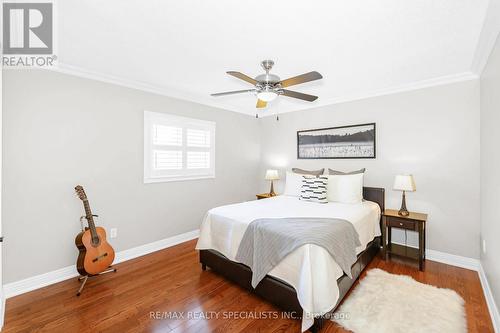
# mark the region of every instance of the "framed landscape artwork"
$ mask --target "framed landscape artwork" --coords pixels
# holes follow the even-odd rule
[[[297,159],[332,159],[365,158],[376,158],[376,123],[365,124],[337,127],[297,131]]]

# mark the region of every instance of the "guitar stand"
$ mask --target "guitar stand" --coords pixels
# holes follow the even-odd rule
[[[117,269],[111,266],[109,268],[102,272],[98,274],[91,274],[83,276],[80,276],[78,279],[79,282],[81,282],[80,288],[78,290],[76,296],[80,296],[87,281],[89,277],[94,277],[105,274],[113,272],[117,272]],[[81,216],[80,218],[80,222],[82,231],[86,230],[83,224],[83,219],[87,217],[85,216]],[[93,215],[94,217],[98,217],[98,215]]]
[[[80,296],[83,289],[89,277],[94,277],[105,274],[113,272],[117,272],[117,269],[111,266],[108,269],[98,274],[93,274],[89,275],[81,276],[77,280],[82,282],[81,283],[80,287],[77,292],[76,296]]]

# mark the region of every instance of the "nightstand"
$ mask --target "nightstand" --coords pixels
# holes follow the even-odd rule
[[[269,193],[264,193],[262,194],[258,194],[256,195],[257,199],[258,200],[272,197],[274,196]]]
[[[383,256],[385,261],[388,255],[393,254],[412,258],[418,260],[419,264],[419,268],[422,272],[424,269],[425,254],[426,238],[426,228],[427,214],[411,212],[408,216],[399,216],[397,210],[386,209],[382,215],[382,220],[383,224],[382,231]],[[397,244],[392,244],[391,240],[392,228],[396,228],[418,232],[419,236],[419,245],[418,249],[412,247],[404,246]]]

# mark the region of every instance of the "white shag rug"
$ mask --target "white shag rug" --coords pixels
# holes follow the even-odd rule
[[[408,276],[391,274],[379,269],[371,269],[337,311],[333,320],[345,328],[357,333],[467,333],[467,325],[463,299],[454,290],[439,288],[421,283]]]

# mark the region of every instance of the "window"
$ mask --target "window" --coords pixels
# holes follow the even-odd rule
[[[144,183],[210,178],[215,178],[215,123],[213,122],[160,113],[144,111]]]

